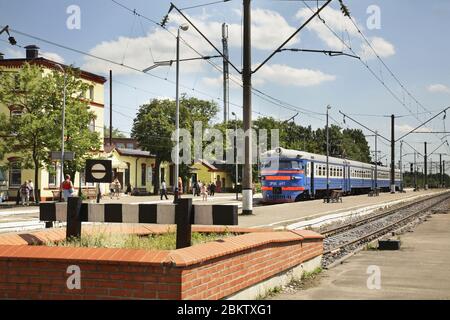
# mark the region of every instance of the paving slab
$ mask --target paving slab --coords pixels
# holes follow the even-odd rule
[[[278,295],[272,299],[290,300],[331,299],[422,299],[450,299],[450,214],[434,214],[425,222],[417,226],[413,232],[400,235],[401,249],[397,251],[380,251],[374,250],[362,251],[332,269],[323,271],[319,278],[319,284],[314,287],[292,293],[286,293]],[[380,279],[379,286],[374,282],[375,270],[379,270]]]

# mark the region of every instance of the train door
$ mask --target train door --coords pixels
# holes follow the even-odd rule
[[[314,162],[311,162],[311,167],[310,174],[311,172],[310,179],[310,191],[311,197],[313,197],[315,196],[314,183],[315,170],[315,166]]]
[[[344,164],[343,169],[343,191],[346,192],[347,190],[347,182],[346,175],[347,177],[346,172],[346,167]]]

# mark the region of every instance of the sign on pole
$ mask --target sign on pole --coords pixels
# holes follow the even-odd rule
[[[74,159],[74,152],[70,151],[65,151],[64,154],[64,160],[67,161],[73,161]],[[51,154],[51,160],[61,160],[61,151],[52,151]]]
[[[87,159],[86,162],[86,182],[97,183],[112,183],[112,160],[105,160]]]

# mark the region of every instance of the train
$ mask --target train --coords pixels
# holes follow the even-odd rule
[[[327,189],[326,156],[317,154],[283,148],[279,148],[262,153],[260,159],[260,177],[262,194],[264,203],[277,203],[294,202],[302,200],[324,197]],[[390,171],[389,167],[375,165],[341,158],[329,157],[328,163],[329,171],[329,190],[340,190],[344,195],[368,193],[372,190],[390,191]],[[400,170],[395,169],[395,184],[397,191],[400,187]],[[375,180],[375,170],[378,174]]]

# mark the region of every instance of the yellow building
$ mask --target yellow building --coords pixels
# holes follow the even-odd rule
[[[20,158],[13,154],[9,154],[2,160],[0,160],[0,166],[7,169],[0,169],[0,198],[7,195],[10,199],[16,197],[20,185],[26,180],[34,180],[34,170],[32,169],[22,169],[18,166]],[[96,116],[95,121],[90,124],[90,128],[98,132],[103,142],[104,104],[104,84],[106,80],[104,77],[81,70],[80,77],[83,81],[89,84],[89,90],[84,94],[84,98],[88,101],[90,110],[94,112]],[[58,64],[65,68],[66,66],[39,56],[39,48],[33,45],[26,47],[26,58],[12,59],[6,59],[0,52],[0,70],[12,72],[19,69],[27,62],[31,64],[38,65],[44,69],[44,73],[59,70]],[[58,190],[60,173],[60,164],[54,163],[56,173],[51,174],[47,169],[40,169],[38,183],[34,181],[35,189],[40,191],[41,200],[49,199],[53,197],[53,191]],[[20,115],[23,111],[13,106],[0,105],[0,112],[9,116],[16,115]],[[80,184],[80,177],[82,188],[93,188],[94,186],[85,183],[83,177],[77,174],[74,183],[77,188]]]
[[[141,150],[134,139],[126,138],[112,138],[112,146],[107,143],[109,139],[105,138],[104,154],[103,158],[112,160],[113,176],[118,179],[124,192],[126,191],[128,186],[132,193],[142,195],[146,193],[153,193],[157,176],[155,169],[156,157],[149,152]],[[171,189],[173,173],[173,165],[165,162],[160,165],[160,181],[165,180],[169,189]]]
[[[231,175],[224,170],[224,164],[211,164],[204,160],[199,160],[189,167],[192,173],[189,183],[189,189],[191,190],[194,181],[200,181],[207,184],[214,182],[216,186],[216,192],[230,192],[234,187],[234,182]]]

